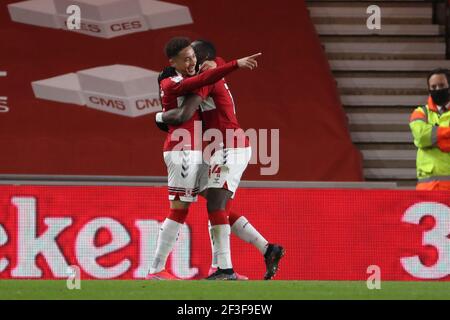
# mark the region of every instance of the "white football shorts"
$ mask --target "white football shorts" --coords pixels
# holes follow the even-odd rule
[[[209,162],[204,161],[200,169],[199,180],[199,193],[209,188],[223,188],[232,192],[233,194],[231,198],[233,198],[240,182],[242,175],[247,167],[252,155],[251,147],[244,148],[228,148],[217,150],[212,156]]]
[[[169,200],[180,200],[184,202],[196,202],[199,189],[199,175],[202,164],[202,152],[193,150],[186,150],[182,151],[168,151],[164,152],[164,160],[166,164],[168,173],[168,182]]]

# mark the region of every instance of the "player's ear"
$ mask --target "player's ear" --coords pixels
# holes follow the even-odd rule
[[[170,66],[175,68],[176,66],[176,64],[173,58],[170,58],[169,60]]]

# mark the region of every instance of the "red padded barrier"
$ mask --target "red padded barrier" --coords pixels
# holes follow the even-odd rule
[[[233,203],[233,211],[243,214],[268,241],[282,244],[286,250],[276,280],[365,280],[369,278],[368,268],[378,267],[383,280],[407,281],[418,280],[450,280],[450,206],[448,192],[394,191],[390,190],[252,189],[242,188]],[[0,279],[15,278],[67,278],[67,265],[77,265],[81,270],[83,279],[135,279],[144,278],[152,262],[160,224],[168,214],[167,189],[160,187],[105,187],[83,186],[71,187],[49,186],[0,186]],[[199,279],[207,275],[211,260],[205,201],[202,199],[191,207],[186,223],[167,265],[175,274],[190,279]],[[237,271],[254,279],[261,279],[265,270],[262,256],[256,248],[231,235],[233,265]]]

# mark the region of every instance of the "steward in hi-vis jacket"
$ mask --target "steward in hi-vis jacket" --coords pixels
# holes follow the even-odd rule
[[[439,90],[430,90],[430,94],[427,105],[416,108],[411,115],[409,125],[413,135],[415,146],[418,148],[416,162],[418,183],[417,190],[450,190],[450,118],[448,84],[446,88]],[[440,106],[436,102],[441,104]]]

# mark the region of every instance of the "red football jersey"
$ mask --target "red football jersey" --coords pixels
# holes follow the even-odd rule
[[[248,147],[249,143],[248,139],[244,134],[237,120],[235,106],[233,98],[225,79],[221,79],[221,80],[212,85],[208,86],[206,90],[202,91],[201,96],[208,95],[209,97],[204,100],[201,105],[201,118],[203,122],[203,127],[205,130],[210,129],[219,129],[222,135],[224,147]],[[220,57],[216,58],[216,62],[219,66],[224,65],[224,61]],[[233,139],[227,139],[227,132],[234,135]]]
[[[177,76],[163,79],[160,84],[161,99],[164,112],[181,106],[185,95],[189,93],[195,93],[199,95],[205,100],[207,97],[207,86],[212,84],[221,79],[229,73],[238,68],[236,59],[215,69],[209,70],[201,74],[191,77]],[[192,118],[184,123],[177,126],[169,125],[169,131],[164,144],[164,151],[170,151],[181,142],[181,138],[176,139],[172,138],[175,130],[180,129],[186,129],[190,134],[191,139],[187,144],[185,140],[184,149],[194,149],[201,150],[202,146],[201,140],[201,136],[195,138],[194,131],[194,122],[200,120],[199,114],[197,111]]]

